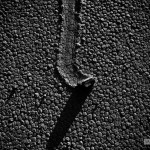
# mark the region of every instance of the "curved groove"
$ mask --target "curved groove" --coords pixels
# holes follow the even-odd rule
[[[83,73],[82,71],[77,68],[76,64],[75,55],[75,51],[77,47],[79,33],[78,28],[79,13],[80,9],[81,2],[78,0],[62,0],[61,5],[61,22],[62,20],[61,38],[59,48],[59,52],[57,58],[57,69],[62,78],[64,79],[66,83],[72,87],[75,87],[79,85],[83,85],[86,87],[88,87],[95,82],[95,78],[91,75]]]

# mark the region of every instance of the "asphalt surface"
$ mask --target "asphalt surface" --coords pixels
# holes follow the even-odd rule
[[[75,53],[76,64],[80,70],[92,75],[97,79],[93,86],[85,87],[81,85],[74,88],[67,85],[57,70],[57,57],[59,45],[61,40],[62,24],[60,16],[61,10],[61,1],[57,0],[0,0],[0,150],[84,150],[146,150],[150,149],[150,4],[149,0],[82,0],[80,11],[80,46]]]

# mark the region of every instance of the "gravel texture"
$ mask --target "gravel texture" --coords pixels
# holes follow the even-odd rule
[[[76,50],[76,61],[79,68],[88,74],[92,74],[97,80],[93,87],[86,88],[81,86],[71,89],[60,77],[56,69],[57,55],[59,45],[61,37],[60,8],[60,0],[0,0],[0,100],[0,150],[62,150],[148,150],[150,145],[144,145],[144,139],[150,139],[150,39],[150,0],[82,0],[80,13],[81,19],[80,29],[81,47]]]

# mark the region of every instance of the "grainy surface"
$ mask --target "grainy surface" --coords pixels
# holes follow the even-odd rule
[[[0,150],[11,150],[15,149],[24,150],[43,150],[49,147],[60,150],[107,150],[112,149],[116,150],[125,149],[145,150],[149,147],[144,144],[144,139],[150,139],[150,41],[150,4],[148,0],[106,0],[82,0],[81,13],[82,22],[80,30],[81,46],[76,53],[76,61],[79,68],[97,77],[97,83],[89,94],[86,88],[80,87],[77,89],[70,89],[58,75],[55,69],[57,65],[57,54],[56,49],[58,49],[61,37],[61,24],[59,21],[59,1],[53,0],[36,0],[32,1],[26,0],[1,0],[0,5],[0,103]],[[52,140],[53,135],[57,136]]]

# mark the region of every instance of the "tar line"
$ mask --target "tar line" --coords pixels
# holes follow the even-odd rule
[[[68,85],[74,88],[78,86],[79,85],[83,85],[86,87],[87,87],[94,83],[96,78],[89,74],[83,73],[83,71],[78,68],[76,64],[75,53],[75,51],[79,48],[80,44],[79,36],[80,38],[79,25],[80,20],[81,22],[80,12],[81,6],[82,4],[80,0],[60,0],[60,17],[62,26],[61,31],[61,38],[58,50],[57,59],[57,70],[62,78],[63,78]]]

